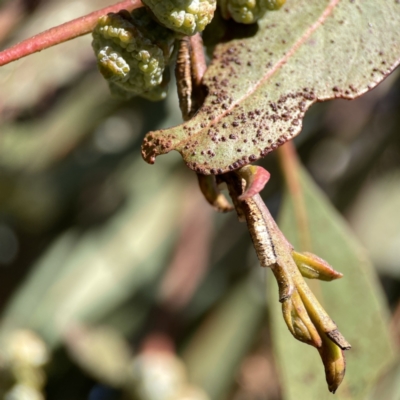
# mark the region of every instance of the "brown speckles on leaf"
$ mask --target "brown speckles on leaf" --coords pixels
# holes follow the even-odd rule
[[[398,35],[393,33],[393,27],[400,27],[400,16],[394,2],[384,2],[380,12],[386,15],[386,19],[379,18],[369,9],[370,0],[356,3],[358,10],[348,1],[311,2],[304,0],[298,0],[290,4],[290,12],[275,13],[273,20],[260,21],[255,35],[218,44],[215,50],[211,64],[203,80],[208,94],[203,106],[194,117],[183,126],[153,133],[144,140],[143,153],[146,160],[152,162],[156,156],[172,149],[180,151],[190,167],[201,169],[209,173],[211,168],[225,172],[238,168],[243,164],[256,161],[299,133],[303,115],[314,102],[331,98],[353,98],[374,86],[392,71],[397,62],[400,46]],[[357,19],[360,13],[372,24],[375,37],[371,43],[368,24],[363,24],[361,31]],[[306,43],[313,42],[312,53]],[[206,152],[212,148],[213,157]],[[322,35],[324,47],[320,47]],[[328,77],[325,82],[320,76]],[[171,132],[175,137],[167,136]]]

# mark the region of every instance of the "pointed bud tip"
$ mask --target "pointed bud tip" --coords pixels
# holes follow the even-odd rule
[[[325,369],[326,382],[327,382],[329,391],[334,394],[342,382],[344,378],[346,370],[346,362],[344,354],[342,350],[326,336],[323,336],[323,346],[318,350],[322,359]]]
[[[342,278],[343,274],[333,269],[328,262],[319,257],[312,253],[308,252],[303,252],[301,253],[294,251],[292,253],[293,258],[301,273],[305,277],[309,279],[317,279],[325,281],[330,281]]]
[[[344,276],[343,273],[340,272],[333,269],[333,275],[332,280],[339,279],[343,277]]]

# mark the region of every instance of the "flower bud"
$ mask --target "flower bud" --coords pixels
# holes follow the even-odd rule
[[[300,253],[293,251],[292,255],[294,260],[302,275],[303,276],[309,279],[317,279],[325,281],[331,281],[343,277],[343,274],[333,269],[326,261],[315,255],[311,253],[307,252]]]
[[[322,342],[317,330],[311,320],[297,291],[294,291],[291,297],[282,303],[282,308],[284,319],[292,335],[298,340],[318,348],[321,346]]]
[[[271,11],[279,9],[284,3],[285,5],[286,0],[220,0],[219,5],[221,9],[222,16],[226,19],[232,17],[236,22],[246,24],[250,24],[254,23],[258,20],[264,16],[267,11]]]
[[[322,347],[318,349],[325,368],[326,381],[327,381],[329,390],[334,394],[341,383],[345,375],[346,365],[345,356],[344,358],[343,350],[341,349],[326,336],[327,335],[322,334],[321,336],[323,341]]]
[[[143,0],[143,2],[151,11],[159,22],[164,26],[178,33],[188,36],[194,35],[195,33],[203,31],[213,18],[216,7],[216,0]]]
[[[166,85],[168,81],[167,66],[170,60],[174,40],[174,36],[172,32],[154,22],[148,14],[146,10],[142,8],[132,12],[122,11],[116,14],[112,13],[102,17],[93,31],[93,39],[92,46],[96,54],[99,69],[105,79],[109,82],[111,91],[115,94],[127,98],[137,95],[154,100],[160,100],[166,96]]]

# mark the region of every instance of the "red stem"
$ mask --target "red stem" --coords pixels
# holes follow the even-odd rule
[[[89,33],[94,29],[99,18],[111,12],[117,12],[123,9],[132,10],[143,6],[140,0],[124,0],[120,2],[71,21],[50,29],[23,41],[1,52],[0,53],[0,66],[10,63],[28,55],[32,54],[61,43]]]

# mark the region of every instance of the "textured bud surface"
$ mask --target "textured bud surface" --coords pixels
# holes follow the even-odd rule
[[[172,46],[174,40],[173,33],[155,23],[144,9],[139,9],[130,14],[125,11],[115,14],[111,13],[101,18],[93,32],[93,40],[92,45],[97,57],[98,66],[103,76],[109,81],[112,92],[127,97],[139,95],[155,100],[161,99],[166,96],[166,88],[159,86],[166,82],[164,71],[169,62]]]
[[[258,20],[263,17],[266,12],[279,9],[287,0],[220,0],[219,5],[220,5],[223,17],[226,18],[232,17],[236,22],[240,23],[249,24],[254,23]]]
[[[184,35],[194,35],[195,33],[203,31],[207,25],[211,22],[216,8],[216,0],[143,0],[144,4],[149,7],[161,24],[168,28]]]

